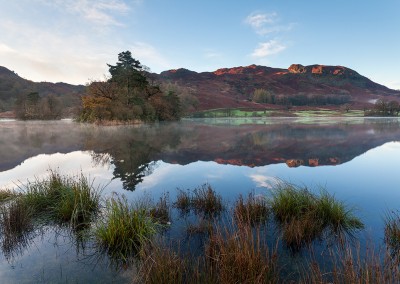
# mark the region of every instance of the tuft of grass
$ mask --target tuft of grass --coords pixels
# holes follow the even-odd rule
[[[227,225],[216,230],[215,234],[211,236],[208,243],[205,248],[205,256],[208,261],[208,266],[206,270],[210,271],[216,275],[217,283],[278,283],[279,276],[278,271],[277,258],[276,249],[271,251],[265,241],[259,229],[253,230],[250,225],[244,226],[240,225],[231,227]]]
[[[148,243],[151,237],[156,233],[157,225],[149,215],[149,209],[139,203],[135,206],[128,204],[127,199],[123,196],[114,195],[113,197],[106,201],[105,214],[104,219],[100,221],[95,230],[95,236],[98,246],[107,252],[111,258],[118,261],[127,262],[133,257],[139,253],[144,244]]]
[[[400,262],[400,212],[398,211],[392,211],[388,213],[387,212],[384,222],[385,222],[384,237],[385,242],[388,248],[391,252],[393,256],[397,256]]]
[[[277,259],[276,248],[272,252],[268,247],[260,231],[255,231],[249,226],[237,226],[232,223],[221,227],[208,238],[201,255],[195,257],[189,254],[185,255],[180,254],[180,245],[175,249],[171,246],[160,244],[154,246],[150,246],[151,250],[145,250],[144,256],[144,260],[140,263],[138,272],[134,278],[134,283],[220,283],[224,284],[233,283],[279,283],[278,263]],[[240,227],[239,231],[234,228]]]
[[[334,197],[324,190],[322,190],[320,194],[317,198],[317,206],[315,210],[315,217],[320,218],[321,225],[324,229],[327,228],[335,235],[346,234],[352,235],[353,232],[364,228],[364,226],[360,219],[353,215],[352,209],[348,209],[344,203],[334,198]]]
[[[82,174],[78,177],[61,176],[58,172],[50,171],[50,175],[47,179],[39,180],[26,185],[22,199],[27,205],[33,209],[35,215],[41,218],[46,222],[50,220],[59,223],[69,222],[74,227],[84,226],[90,223],[91,219],[99,210],[100,204],[101,190],[95,189],[88,179]]]
[[[1,189],[0,192],[0,202],[3,202],[8,200],[19,195],[19,194],[14,191],[13,191],[9,189]]]
[[[255,192],[250,192],[246,200],[245,201],[241,194],[235,203],[234,210],[234,215],[238,222],[244,222],[248,224],[254,225],[264,223],[268,220],[269,211],[268,206],[266,201],[263,197],[257,198],[254,193]]]
[[[162,245],[156,245],[154,246],[149,246],[144,250],[143,255],[138,272],[133,279],[133,283],[152,283],[156,284],[169,283],[194,283],[192,282],[184,281],[191,275],[188,271],[189,267],[187,259],[181,258],[178,253],[176,253],[168,247],[162,247]]]
[[[181,213],[187,213],[190,211],[191,203],[191,198],[190,194],[188,190],[185,191],[178,189],[177,199],[175,203],[174,201],[174,207],[181,211]]]
[[[315,239],[330,236],[342,239],[348,236],[353,236],[354,232],[363,228],[364,226],[360,219],[354,216],[352,210],[347,208],[343,202],[337,200],[325,191],[321,191],[320,195],[311,192],[306,188],[300,188],[290,184],[282,183],[277,186],[272,192],[272,197],[269,202],[273,214],[275,219],[282,229],[283,238],[289,246],[296,248],[300,248],[303,243],[309,243]]]
[[[160,198],[153,208],[150,209],[150,216],[158,223],[165,225],[170,223],[170,210],[169,197],[168,193],[164,193]]]
[[[27,245],[28,235],[32,232],[34,227],[33,222],[33,212],[31,208],[20,197],[11,200],[8,202],[1,205],[0,210],[0,222],[1,234],[2,250],[7,259],[8,258],[13,255],[14,252],[19,250]]]
[[[223,210],[222,197],[213,190],[209,184],[205,184],[195,189],[194,188],[193,196],[191,200],[191,204],[196,212],[200,212],[208,216],[218,215]]]

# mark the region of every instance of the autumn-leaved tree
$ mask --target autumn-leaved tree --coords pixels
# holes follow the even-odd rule
[[[175,120],[180,118],[180,102],[174,94],[167,93],[163,93],[158,86],[154,86],[150,84],[145,75],[146,71],[139,61],[133,58],[130,51],[126,51],[118,54],[118,61],[115,65],[107,64],[109,68],[110,78],[105,81],[95,81],[90,83],[87,87],[87,95],[82,98],[82,110],[80,116],[80,120],[90,122],[106,120],[130,121],[135,120],[150,121],[159,120]]]

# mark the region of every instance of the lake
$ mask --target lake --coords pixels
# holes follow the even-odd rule
[[[57,121],[0,121],[0,188],[20,188],[29,181],[45,177],[51,168],[63,174],[77,175],[81,173],[93,179],[96,185],[106,185],[103,194],[109,197],[114,191],[123,194],[131,201],[146,194],[156,199],[167,191],[172,200],[176,197],[177,189],[193,189],[205,183],[209,184],[229,203],[240,195],[253,191],[258,195],[266,194],[280,180],[307,187],[317,192],[321,187],[355,209],[356,214],[363,220],[366,227],[359,239],[367,239],[379,245],[383,242],[383,217],[387,211],[400,209],[400,175],[398,170],[400,154],[400,120],[396,118],[281,118],[248,119],[223,119],[185,120],[177,122],[129,126],[99,126],[75,123],[69,120]],[[26,243],[13,252],[2,251],[0,258],[0,277],[3,283],[58,282],[91,283],[128,282],[132,272],[113,269],[106,257],[96,256],[90,246],[79,248],[62,228],[47,227],[32,235]],[[176,227],[170,235],[180,236]]]

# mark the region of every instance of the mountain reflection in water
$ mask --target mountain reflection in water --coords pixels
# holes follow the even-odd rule
[[[161,160],[166,163],[185,165],[198,161],[213,161],[217,163],[253,167],[281,163],[286,163],[287,167],[336,165],[347,162],[371,149],[388,142],[400,140],[400,123],[398,119],[331,119],[316,123],[305,123],[290,119],[275,119],[265,120],[263,124],[238,124],[234,120],[225,122],[200,120],[135,126],[112,126],[103,127],[76,123],[69,121],[45,122],[32,121],[28,122],[10,121],[0,123],[0,172],[10,170],[29,158],[40,154],[69,153],[75,151],[90,151],[93,165],[112,165],[114,178],[120,178],[125,190],[134,190],[137,184],[141,183],[145,177],[152,173],[156,162]]]

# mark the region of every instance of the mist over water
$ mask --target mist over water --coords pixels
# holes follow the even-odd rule
[[[132,200],[146,193],[157,199],[166,190],[174,200],[177,188],[192,189],[207,182],[228,201],[232,201],[239,195],[254,190],[256,194],[267,194],[271,187],[280,179],[299,185],[304,185],[313,190],[323,187],[337,198],[355,207],[357,213],[366,225],[366,232],[377,244],[383,240],[383,217],[387,209],[398,209],[400,176],[398,172],[398,158],[400,154],[400,123],[398,119],[337,118],[300,120],[288,118],[278,118],[254,121],[250,119],[210,120],[186,120],[179,122],[132,126],[109,126],[105,127],[75,123],[71,121],[40,122],[0,121],[0,188],[17,188],[26,182],[45,177],[50,169],[57,169],[60,173],[75,175],[81,173],[94,179],[96,184],[106,185],[104,196],[116,192],[122,193]],[[54,233],[45,233],[44,244],[40,240],[44,238],[36,235],[34,248],[28,247],[10,263],[3,259],[0,265],[0,276],[18,279],[16,267],[23,267],[24,274],[37,269],[28,264],[42,255],[65,253],[65,244],[62,240],[58,249],[47,244],[56,237]],[[76,261],[79,256],[67,249],[68,253],[55,261],[67,271],[75,271],[79,266]],[[89,278],[107,264],[101,264],[94,271],[80,271]],[[105,273],[111,277],[124,277],[119,274]],[[43,259],[41,264],[44,268],[46,263]]]

